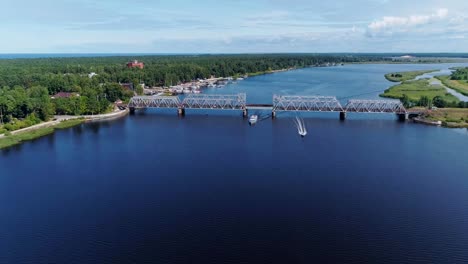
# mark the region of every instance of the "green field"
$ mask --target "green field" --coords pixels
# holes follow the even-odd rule
[[[440,80],[444,85],[463,94],[468,96],[468,82],[465,80],[452,80],[451,81],[450,76],[436,76],[436,78]]]
[[[397,72],[385,74],[385,78],[390,81],[393,82],[402,82],[415,79],[417,76],[424,75],[422,74],[433,72],[438,70],[426,70],[424,71],[415,71],[401,72]]]
[[[429,79],[420,79],[422,80],[406,81],[401,84],[393,86],[388,89],[382,94],[379,96],[385,97],[399,99],[403,98],[403,95],[407,95],[410,100],[414,102],[419,101],[422,96],[427,96],[431,101],[434,97],[438,96],[442,97],[445,101],[452,102],[459,102],[458,98],[448,93],[444,87],[436,85],[432,85],[429,83]]]
[[[31,140],[53,133],[57,129],[63,129],[78,125],[85,121],[82,119],[75,119],[73,120],[69,120],[61,122],[55,126],[49,127],[41,128],[34,130],[7,136],[0,138],[0,149],[7,148],[22,143],[22,142]]]
[[[444,126],[456,128],[464,127],[468,127],[468,108],[440,108],[433,111],[429,111],[425,114],[424,118],[434,121],[441,121]]]

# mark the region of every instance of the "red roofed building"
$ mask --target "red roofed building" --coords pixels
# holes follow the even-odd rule
[[[127,67],[130,68],[138,68],[143,69],[144,67],[144,63],[142,62],[138,62],[136,59],[135,61],[129,62],[127,63]]]

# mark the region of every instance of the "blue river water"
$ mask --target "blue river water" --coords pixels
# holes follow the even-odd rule
[[[145,110],[118,120],[80,125],[0,152],[0,263],[416,263],[460,263],[468,261],[468,130],[450,129],[398,122],[392,114],[349,114],[347,120],[340,122],[337,114],[303,114],[309,133],[304,139],[298,136],[292,120],[294,114],[279,115],[275,120],[265,119],[251,127],[239,112],[217,112],[187,111],[185,118],[178,117],[175,111]],[[455,64],[434,65],[350,65],[326,68],[311,68],[253,77],[225,87],[205,91],[209,93],[226,93],[247,92],[248,103],[271,103],[272,94],[301,94],[334,95],[345,101],[349,98],[375,98],[392,84],[384,79],[383,74],[394,71],[449,68]]]

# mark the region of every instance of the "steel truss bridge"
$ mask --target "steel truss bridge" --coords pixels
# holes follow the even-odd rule
[[[240,93],[242,94],[230,95],[223,95],[215,94],[211,95],[199,94],[191,94],[185,97],[182,101],[176,96],[136,96],[131,99],[128,105],[129,108],[176,108],[199,109],[211,109],[242,110],[246,108],[246,94]]]
[[[269,105],[246,105],[246,93],[241,93],[237,94],[188,94],[182,101],[176,96],[136,96],[131,99],[128,105],[131,111],[142,108],[177,108],[180,115],[185,114],[185,109],[207,109],[230,110],[242,110],[245,117],[249,109],[258,109],[271,110],[273,118],[277,112],[284,111],[309,112],[340,112],[340,119],[345,119],[346,113],[350,112],[363,113],[394,113],[399,115],[401,119],[406,118],[407,112],[401,102],[394,100],[350,100],[343,106],[336,97],[330,96],[295,96],[273,95],[273,104]]]
[[[129,109],[142,108],[177,108],[179,107],[181,103],[179,98],[175,96],[134,96],[136,97],[132,97],[128,105]]]
[[[281,96],[273,95],[273,111],[297,111],[320,112],[343,112],[344,110],[339,102],[336,97],[326,96]]]
[[[209,94],[190,94],[182,101],[181,106],[182,108],[191,109],[212,109],[235,110],[242,110],[246,109],[246,93],[241,93],[239,94],[231,95]]]
[[[371,113],[389,113],[404,114],[407,112],[405,108],[402,103],[398,101],[388,100],[349,100],[345,107],[345,111],[348,112]]]
[[[401,102],[394,100],[349,100],[345,106],[342,106],[336,97],[326,96],[279,96],[273,95],[273,111],[296,111],[319,112],[348,112],[371,113],[390,113],[403,114],[407,112]]]

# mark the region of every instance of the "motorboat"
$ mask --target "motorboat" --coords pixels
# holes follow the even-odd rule
[[[254,124],[258,121],[258,115],[251,115],[249,119],[249,124],[253,125]]]
[[[295,123],[298,131],[298,133],[301,137],[305,137],[307,134],[307,130],[303,119],[298,117],[296,117]]]

